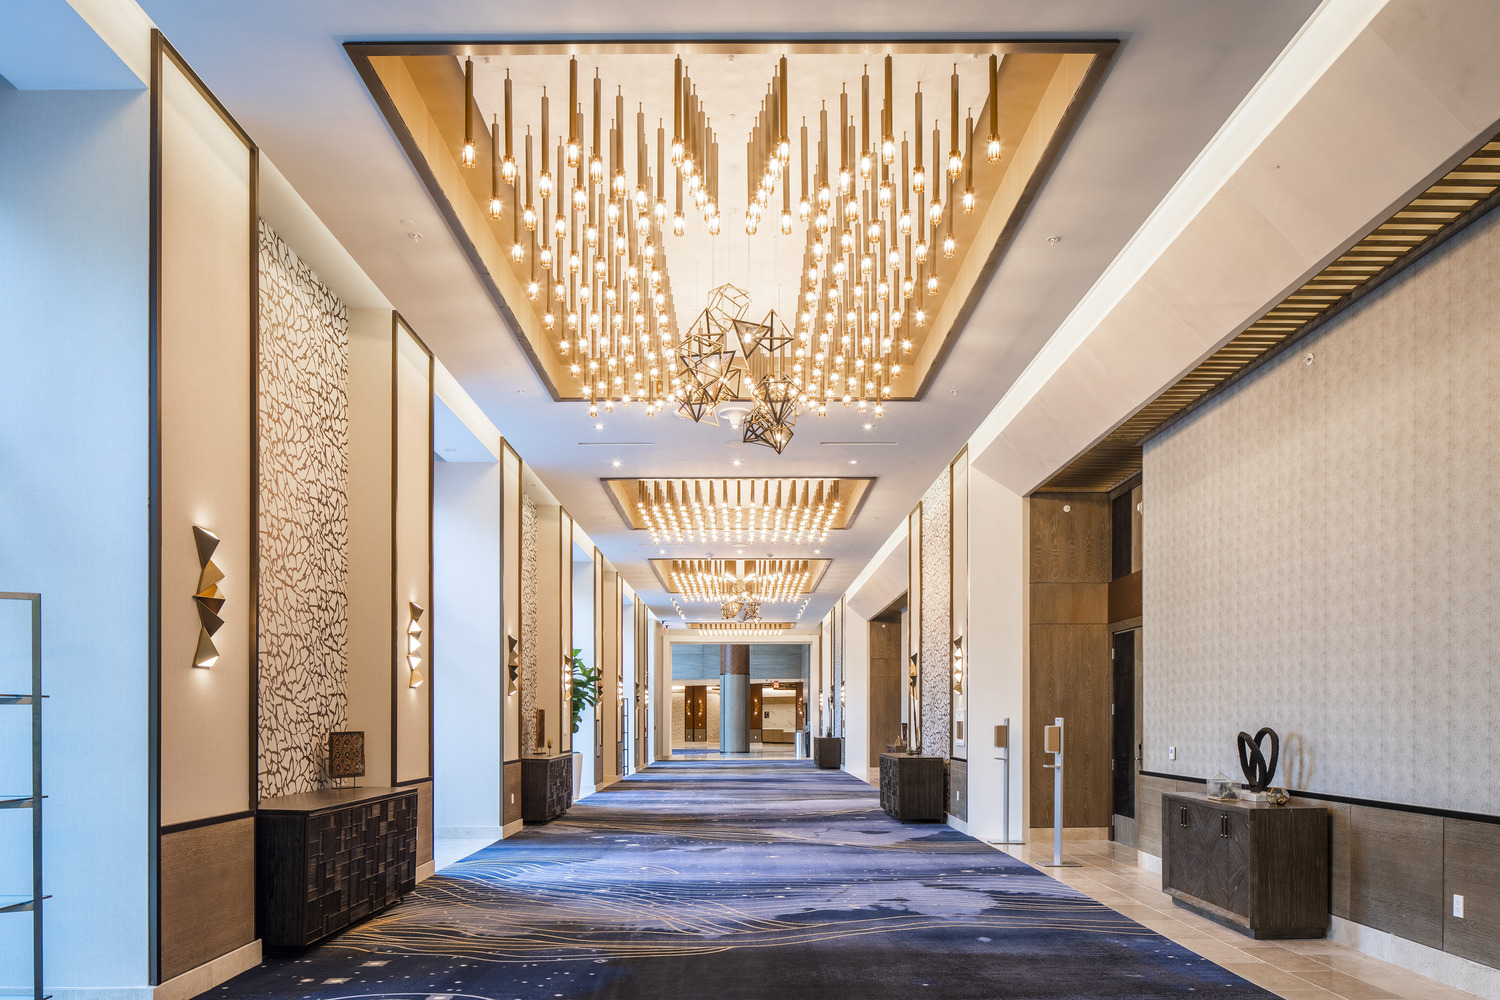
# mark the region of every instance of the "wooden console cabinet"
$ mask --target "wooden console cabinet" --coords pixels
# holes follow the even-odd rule
[[[946,761],[940,757],[885,753],[880,756],[880,799],[882,808],[893,817],[902,821],[944,821],[946,805]]]
[[[320,791],[261,800],[256,816],[257,933],[268,950],[302,950],[394,904],[415,887],[418,806],[416,788],[355,788]]]
[[[551,756],[522,757],[521,761],[522,775],[522,819],[534,823],[547,822],[568,810],[572,804],[573,784],[572,772],[573,762],[572,754],[560,754]]]
[[[1232,800],[1219,802],[1200,794],[1169,793],[1162,796],[1163,889],[1179,904],[1254,938],[1322,938],[1329,924],[1329,819],[1326,807],[1297,798],[1282,806]]]
[[[816,766],[821,769],[839,769],[843,766],[844,741],[843,737],[814,737],[812,741],[813,745],[813,756]]]

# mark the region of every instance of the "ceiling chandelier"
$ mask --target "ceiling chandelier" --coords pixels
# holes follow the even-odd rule
[[[716,622],[686,622],[688,628],[700,634],[731,636],[771,636],[782,635],[794,627],[794,622],[777,622],[759,621],[753,622],[720,621]]]
[[[752,561],[695,560],[673,564],[670,580],[671,589],[693,603],[719,603],[723,620],[758,621],[762,603],[795,603],[807,593],[813,567],[805,560],[756,560]]]
[[[592,78],[592,102],[579,92],[579,61],[569,58],[567,104],[555,113],[545,88],[518,148],[510,71],[504,79],[503,113],[491,116],[489,218],[500,226],[510,202],[510,258],[526,276],[525,291],[594,414],[639,402],[650,416],[670,407],[697,421],[708,420],[732,404],[751,404],[743,423],[744,441],[784,450],[799,411],[826,413],[830,402],[882,415],[939,286],[957,273],[954,215],[975,212],[975,160],[999,161],[998,56],[990,54],[988,69],[988,139],[977,137],[971,108],[962,124],[958,65],[950,76],[947,130],[924,114],[920,80],[901,111],[895,99],[893,56],[883,57],[883,87],[874,94],[867,66],[857,92],[822,93],[814,124],[790,114],[788,60],[776,59],[753,123],[745,134],[745,234],[806,232],[796,306],[788,324],[774,311],[758,322],[746,319],[748,295],[722,284],[685,336],[677,329],[665,267],[667,237],[683,237],[692,226],[718,237],[725,223],[720,187],[721,137],[682,58],[673,59],[671,128],[660,118],[652,136],[642,104],[629,118],[621,86],[608,103],[598,69]],[[465,59],[465,136],[458,162],[476,168],[472,59]]]
[[[636,504],[639,521],[650,531],[653,545],[669,539],[672,543],[721,541],[740,544],[752,542],[823,543],[841,508],[839,480],[670,480],[640,482]]]

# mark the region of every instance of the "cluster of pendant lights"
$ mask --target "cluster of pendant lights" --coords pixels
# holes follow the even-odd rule
[[[758,602],[773,603],[793,602],[804,594],[811,575],[810,564],[805,560],[753,560],[746,564],[744,576],[737,575],[734,563],[724,560],[695,560],[675,564],[670,577],[673,589],[690,601],[704,603],[729,603],[750,598]]]
[[[639,520],[650,531],[653,545],[669,539],[672,543],[723,541],[736,544],[759,542],[799,544],[824,541],[841,507],[838,480],[668,480],[641,484],[636,506]]]
[[[795,389],[797,403],[824,415],[830,401],[882,415],[905,356],[955,253],[954,213],[975,211],[973,110],[960,128],[959,74],[951,75],[947,152],[938,120],[926,144],[921,87],[913,94],[915,136],[896,135],[892,56],[886,55],[878,132],[871,133],[871,76],[862,75],[858,120],[852,115],[847,89],[838,96],[837,120],[831,123],[826,100],[819,112],[815,143],[805,118],[794,128],[788,112],[788,60],[780,58],[747,142],[745,233],[753,238],[764,226],[790,236],[796,218],[811,228],[803,262],[794,339],[766,362],[778,381]],[[512,260],[529,266],[528,298],[540,304],[543,324],[590,401],[590,414],[639,401],[651,415],[688,400],[665,274],[666,235],[684,236],[690,214],[716,237],[724,226],[719,187],[720,140],[680,57],[674,61],[672,134],[659,120],[652,147],[643,110],[634,114],[635,184],[628,175],[626,102],[618,89],[607,131],[601,79],[594,76],[591,124],[578,97],[578,62],[569,62],[569,97],[555,144],[548,96],[541,96],[538,150],[527,125],[522,163],[515,156],[511,77],[504,81],[504,122],[493,118],[491,219],[503,220],[502,183],[512,188]],[[989,163],[1001,159],[997,112],[998,57],[989,56]],[[462,163],[475,166],[472,60],[465,62],[466,126]],[[793,134],[800,141],[799,184],[794,201]]]

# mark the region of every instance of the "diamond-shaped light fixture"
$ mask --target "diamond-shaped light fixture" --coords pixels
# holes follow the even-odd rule
[[[425,677],[420,668],[421,660],[420,654],[422,629],[420,623],[425,609],[414,602],[409,602],[410,615],[407,630],[407,658],[410,671],[409,678],[409,687],[416,688],[423,684]]]
[[[200,634],[193,658],[193,667],[209,668],[215,664],[220,654],[211,638],[225,623],[220,614],[226,599],[217,585],[225,576],[211,559],[220,541],[214,533],[195,525],[193,531],[200,567],[200,575],[194,596],[201,624]]]

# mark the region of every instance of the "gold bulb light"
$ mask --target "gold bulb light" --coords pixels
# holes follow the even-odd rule
[[[965,188],[962,199],[962,206],[964,214],[973,214],[976,202],[976,195],[973,185],[974,143],[974,124],[971,112],[966,121],[966,141],[968,148],[968,155],[966,159]]]
[[[565,161],[568,169],[576,169],[580,162],[580,149],[577,128],[578,109],[577,80],[578,65],[576,57],[571,57],[569,65],[569,99],[568,104],[569,132],[565,150]]]
[[[501,161],[501,175],[506,184],[515,185],[518,172],[517,164],[513,154],[512,101],[512,82],[507,68],[504,84],[504,112],[505,138],[504,155]]]
[[[465,59],[465,127],[464,140],[461,152],[461,162],[464,167],[471,168],[475,166],[476,154],[474,138],[473,119],[474,100],[473,95],[473,65],[471,57]]]
[[[947,167],[947,173],[950,180],[957,179],[962,170],[963,160],[959,143],[959,77],[956,64],[951,79],[951,109],[950,138],[952,145],[949,155]]]
[[[491,163],[492,183],[492,191],[488,206],[489,218],[493,221],[500,221],[502,217],[503,207],[499,189],[500,181],[500,174],[498,153],[500,133],[498,119],[493,124],[491,145],[492,149]]]

